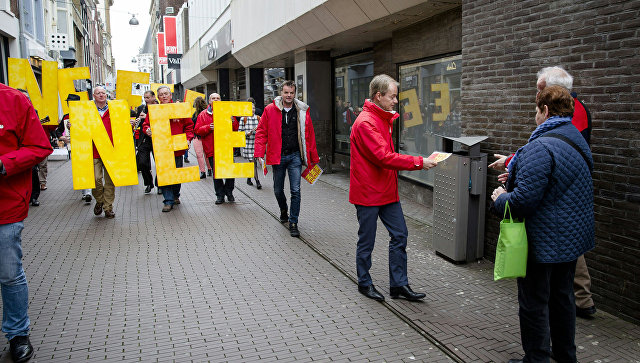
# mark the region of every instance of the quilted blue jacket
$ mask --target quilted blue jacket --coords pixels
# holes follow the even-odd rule
[[[494,203],[495,209],[502,217],[507,200],[513,216],[524,217],[529,245],[529,254],[539,263],[558,263],[572,261],[594,247],[594,217],[592,176],[590,172],[593,162],[589,147],[582,136],[567,117],[567,121],[547,130],[538,137],[530,141],[519,150],[516,163],[510,172],[508,184],[508,192],[499,196]],[[577,150],[564,141],[556,138],[544,137],[544,133],[554,133],[564,135],[573,141],[587,157],[589,166]]]

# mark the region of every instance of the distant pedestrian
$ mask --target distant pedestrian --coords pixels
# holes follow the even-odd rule
[[[221,100],[219,93],[212,93],[209,98],[210,102],[209,107],[200,113],[197,120],[195,133],[201,137],[201,139],[204,151],[212,168],[215,166],[214,139],[214,125],[213,102],[217,102]],[[215,204],[218,205],[225,203],[225,196],[229,202],[236,202],[233,193],[235,186],[235,178],[228,178],[224,179],[215,177],[215,170],[213,170],[214,181],[214,189],[216,196]]]
[[[319,160],[313,126],[309,106],[300,100],[295,99],[296,85],[294,81],[289,80],[282,83],[280,96],[276,97],[272,103],[266,106],[256,132],[254,157],[259,159],[260,164],[264,165],[266,153],[266,165],[272,165],[274,186],[274,193],[280,209],[280,219],[282,223],[289,222],[290,235],[297,238],[300,234],[298,227],[298,220],[301,202],[301,196],[300,187],[302,168],[317,164]],[[291,197],[290,215],[287,214],[287,201],[284,191],[284,180],[288,172]]]
[[[113,210],[113,203],[115,199],[115,186],[108,171],[97,150],[95,144],[93,146],[93,161],[94,167],[95,187],[92,191],[94,197],[96,201],[94,208],[94,213],[96,216],[101,215],[104,209],[105,218],[111,219],[115,218],[115,214]],[[104,87],[100,86],[96,86],[93,91],[94,102],[97,108],[107,133],[112,144],[113,140],[110,116],[107,99],[107,93]]]
[[[162,187],[162,192],[164,199],[162,212],[170,212],[175,205],[181,204],[180,198],[181,183],[170,185],[166,185]],[[177,119],[170,119],[170,127],[172,135],[185,134],[189,145],[194,136],[192,119],[188,118],[179,118]],[[165,86],[160,86],[157,90],[159,102],[161,104],[166,104],[173,103],[172,94],[169,87]],[[179,168],[183,167],[183,156],[186,150],[179,150],[174,152],[175,162],[176,167]],[[148,115],[143,125],[143,132],[149,136],[152,136],[152,130],[150,127],[150,121]]]
[[[257,189],[261,189],[262,187],[259,180],[258,165],[257,161],[254,157],[255,143],[255,135],[259,122],[260,117],[256,113],[256,108],[255,103],[252,103],[252,108],[253,116],[243,117],[240,120],[239,131],[245,132],[245,147],[242,148],[241,152],[242,156],[254,164],[254,177]],[[247,184],[251,186],[253,185],[251,178],[247,178]]]
[[[385,298],[374,286],[369,271],[372,263],[371,256],[374,248],[378,217],[383,222],[391,237],[389,244],[389,273],[391,298],[402,297],[411,301],[423,299],[426,294],[414,292],[409,286],[407,274],[407,255],[406,250],[408,231],[399,199],[397,170],[425,170],[435,167],[438,163],[419,156],[403,155],[395,152],[392,137],[393,122],[400,116],[394,109],[398,102],[398,82],[389,76],[382,74],[374,77],[369,86],[370,99],[365,100],[363,111],[357,117],[353,125],[350,138],[351,145],[349,202],[355,205],[359,224],[356,260],[359,292],[368,297],[382,302]]]
[[[0,206],[0,279],[2,293],[2,308],[3,312],[2,329],[10,343],[10,355],[14,362],[24,362],[30,359],[33,354],[33,349],[29,337],[30,320],[28,314],[29,299],[27,282],[22,263],[23,250],[21,244],[21,234],[24,226],[23,221],[27,216],[31,189],[32,168],[53,151],[50,142],[30,101],[15,89],[0,84]]]
[[[145,105],[140,105],[137,109],[137,116],[135,122],[142,132],[141,133],[136,156],[137,166],[141,173],[145,187],[144,191],[145,195],[150,193],[154,186],[154,180],[151,171],[151,155],[153,155],[153,146],[151,133],[146,133],[142,130],[142,126],[148,117],[148,105],[158,103],[155,93],[149,90],[144,93],[144,97]],[[155,184],[157,187],[157,179]],[[160,193],[160,188],[158,190]]]
[[[529,250],[525,277],[518,278],[518,296],[521,339],[525,355],[523,360],[515,359],[508,362],[550,362],[550,351],[557,362],[576,362],[575,329],[575,298],[572,290],[577,258],[594,247],[593,185],[590,170],[594,164],[588,144],[571,122],[575,102],[567,89],[560,86],[547,86],[537,96],[535,121],[537,126],[524,147],[520,148],[510,163],[507,189],[497,187],[491,196],[496,214],[502,216],[507,202],[511,213],[516,217],[525,218]]]
[[[200,172],[200,179],[205,179],[207,175],[206,173],[207,169],[210,169],[209,162],[204,152],[201,137],[196,133],[192,143],[197,159],[198,164]],[[194,133],[195,131],[195,127],[199,114],[207,109],[208,105],[206,101],[201,97],[197,97],[194,101],[194,105],[195,111],[192,116],[192,120],[194,125]]]

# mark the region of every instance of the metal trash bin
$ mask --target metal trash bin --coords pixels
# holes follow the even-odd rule
[[[433,242],[436,253],[454,262],[471,262],[483,257],[487,166],[487,153],[480,153],[480,142],[486,140],[487,136],[461,137],[456,138],[444,136],[444,152],[453,152],[453,142],[459,142],[464,145],[468,146],[468,152],[457,152],[441,163],[435,169],[433,203]]]

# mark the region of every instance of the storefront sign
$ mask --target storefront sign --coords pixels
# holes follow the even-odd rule
[[[161,32],[157,32],[157,38],[158,60],[158,64],[161,65],[166,65],[167,63],[167,57],[165,47],[165,34]]]
[[[176,21],[176,16],[164,16],[163,20],[165,39],[165,52],[167,55],[172,54],[178,54],[177,38]]]
[[[210,38],[202,41],[203,45],[200,50],[200,66],[203,68],[216,61],[232,50],[231,33],[231,23],[227,22],[217,33]]]
[[[182,54],[167,54],[168,66],[169,69],[180,69],[182,57]]]

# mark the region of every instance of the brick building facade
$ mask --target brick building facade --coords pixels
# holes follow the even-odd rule
[[[592,278],[592,290],[597,307],[636,322],[640,322],[640,279],[637,272],[640,255],[640,151],[640,104],[637,100],[640,89],[640,1],[547,2],[543,1],[467,1],[462,4],[463,128],[467,135],[486,135],[490,137],[482,146],[488,154],[513,152],[525,143],[534,128],[534,102],[537,71],[545,66],[562,65],[574,76],[574,90],[590,110],[593,118],[592,149],[595,165],[593,170],[596,225],[596,248],[585,255]],[[493,259],[498,232],[499,218],[489,217],[486,223],[485,256]],[[495,171],[489,174],[487,194],[497,187]]]

